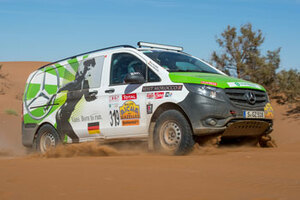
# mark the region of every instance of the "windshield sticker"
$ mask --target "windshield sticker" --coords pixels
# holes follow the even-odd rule
[[[137,94],[135,93],[131,94],[123,94],[122,97],[123,102],[125,99],[125,101],[130,100],[131,100],[137,99]]]
[[[217,86],[217,83],[216,82],[202,81],[201,80],[201,84],[205,84],[210,85]]]
[[[88,133],[91,134],[100,134],[100,127],[99,122],[95,122],[93,123],[88,123]]]
[[[243,82],[228,82],[227,85],[228,83],[229,87],[254,87],[259,89],[263,89],[258,85],[253,83]]]
[[[162,99],[164,96],[164,92],[156,92],[155,95],[155,99]]]
[[[142,88],[142,92],[158,91],[178,91],[182,90],[182,85],[159,85],[155,86],[145,86]]]

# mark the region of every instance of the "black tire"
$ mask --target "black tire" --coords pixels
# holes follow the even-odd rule
[[[51,148],[53,148],[62,143],[61,142],[59,135],[54,127],[48,124],[45,124],[38,130],[36,140],[35,138],[35,143],[34,145],[36,150],[43,153],[50,149]]]
[[[181,112],[174,110],[169,110],[162,113],[158,118],[155,125],[154,130],[154,150],[157,151],[169,154],[178,155],[183,155],[189,153],[192,149],[195,143],[193,137],[192,130],[188,122]]]

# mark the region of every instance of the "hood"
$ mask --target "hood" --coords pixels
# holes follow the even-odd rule
[[[179,83],[203,84],[212,86],[220,88],[244,88],[260,90],[265,91],[265,88],[258,84],[257,84],[247,81],[241,79],[235,78],[229,76],[218,74],[207,73],[189,72],[171,72],[170,71],[169,76],[172,82]]]

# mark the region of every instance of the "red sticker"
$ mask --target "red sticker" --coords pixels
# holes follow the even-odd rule
[[[147,93],[147,99],[153,99],[154,98],[154,94],[152,93]]]
[[[164,96],[164,92],[156,92],[155,95],[155,99],[162,99]]]
[[[135,93],[131,94],[123,94],[122,96],[122,100],[132,100],[137,99],[137,94]]]
[[[217,86],[217,83],[215,82],[201,81],[201,84],[206,84],[210,85]]]

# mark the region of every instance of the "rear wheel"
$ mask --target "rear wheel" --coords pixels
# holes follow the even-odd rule
[[[168,110],[161,114],[157,120],[154,130],[154,150],[170,154],[178,155],[182,155],[187,153],[191,151],[194,145],[193,134],[190,126],[188,122],[184,116],[179,111],[175,110]]]
[[[39,129],[39,130],[37,134],[35,145],[36,145],[36,150],[43,153],[50,149],[55,147],[59,144],[61,143],[59,135],[55,129],[55,128],[48,124],[44,125]]]

